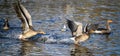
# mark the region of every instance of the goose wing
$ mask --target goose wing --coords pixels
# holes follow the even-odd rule
[[[28,22],[26,18],[28,18],[24,15],[26,14],[24,13],[22,8],[24,7],[18,2],[17,4],[13,4],[14,6],[15,11],[17,15],[22,22],[22,24],[26,25],[25,26],[25,28],[24,32],[28,31],[29,27],[29,26]]]
[[[18,3],[20,9],[27,21],[30,26],[32,26],[32,21],[31,16],[27,9],[20,3]]]
[[[67,22],[68,26],[72,33],[72,36],[77,36],[82,35],[82,30],[83,32],[82,27],[82,23],[72,21],[67,19]]]
[[[77,30],[78,26],[79,25],[74,24],[76,23],[68,19],[67,20],[67,24],[69,28],[71,31],[71,32],[75,32]]]

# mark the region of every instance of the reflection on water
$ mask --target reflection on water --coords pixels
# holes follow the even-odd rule
[[[34,46],[34,42],[22,42],[21,46],[20,50],[21,49],[20,51],[20,55],[24,56],[30,53],[32,50]]]
[[[88,0],[77,0],[79,1],[73,0],[22,0],[21,3],[27,8],[30,13],[32,17],[33,26],[35,29],[36,30],[41,29],[47,33],[46,35],[42,35],[34,36],[39,39],[38,40],[34,42],[34,41],[23,42],[23,41],[18,40],[18,36],[22,33],[21,27],[21,23],[17,16],[16,16],[15,12],[13,8],[13,4],[11,3],[15,3],[16,0],[0,0],[0,55],[3,56],[21,56],[19,55],[26,56],[119,56],[120,54],[120,34],[120,29],[119,31],[120,25],[120,1],[118,0]],[[85,23],[100,23],[102,27],[105,27],[106,20],[110,19],[113,20],[113,24],[112,22],[110,25],[112,32],[110,35],[107,35],[91,34],[90,39],[85,42],[79,44],[81,45],[79,46],[70,47],[73,43],[74,42],[69,39],[71,36],[70,30],[67,27],[67,31],[63,32],[61,30],[66,23],[65,20],[66,18],[81,22],[82,22],[84,26]],[[2,28],[4,20],[3,19],[5,18],[9,18],[10,30],[6,31],[2,30]]]
[[[74,45],[74,47],[71,51],[71,56],[95,56],[91,53],[93,52],[91,51],[87,48],[82,46]]]

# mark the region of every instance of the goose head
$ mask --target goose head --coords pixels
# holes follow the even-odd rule
[[[112,23],[114,21],[110,20],[107,20],[108,23]]]

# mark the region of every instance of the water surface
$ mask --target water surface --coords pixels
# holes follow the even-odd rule
[[[88,0],[77,0],[79,1],[73,0],[25,0],[20,2],[27,8],[30,13],[32,17],[33,26],[35,29],[36,30],[41,29],[47,33],[48,34],[43,35],[39,35],[39,34],[33,37],[34,41],[28,41],[26,42],[18,40],[18,36],[22,33],[21,27],[21,23],[17,16],[16,16],[12,3],[15,3],[15,0],[9,0],[11,1],[5,0],[0,0],[0,55],[3,56],[119,56],[120,54],[120,32],[119,28],[120,30],[120,1],[118,0]],[[71,36],[70,30],[69,30],[67,26],[67,31],[63,32],[61,30],[64,24],[66,24],[65,18],[80,22],[84,23],[82,24],[89,23],[98,23],[102,24],[100,26],[105,28],[106,20],[110,19],[114,22],[110,24],[112,31],[113,32],[109,35],[103,35],[95,34],[91,34],[90,39],[89,39],[85,42],[80,43],[80,46],[74,46],[73,41],[69,39]],[[4,22],[4,18],[9,18],[10,30],[6,31],[2,30],[3,22]]]

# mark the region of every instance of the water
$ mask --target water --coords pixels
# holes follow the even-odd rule
[[[37,35],[32,38],[36,40],[32,41],[28,41],[26,42],[18,40],[18,36],[22,33],[21,27],[21,23],[17,16],[16,16],[12,3],[16,3],[15,2],[14,0],[0,0],[0,56],[119,56],[120,54],[120,32],[119,28],[120,28],[120,5],[120,1],[118,0],[88,0],[77,0],[79,1],[73,0],[26,0],[22,1],[22,4],[27,8],[30,13],[32,17],[33,26],[35,29],[36,30],[41,29],[47,33],[48,34],[42,35]],[[80,43],[80,46],[74,46],[73,41],[69,39],[71,36],[70,30],[67,27],[67,31],[63,32],[61,30],[64,25],[65,24],[66,24],[65,20],[66,18],[81,22],[84,24],[87,23],[101,23],[101,26],[104,27],[106,20],[110,19],[114,22],[110,24],[112,31],[113,32],[109,35],[103,35],[95,34],[91,34],[90,39],[85,42]],[[5,17],[9,18],[10,30],[6,31],[2,30],[3,20]]]

